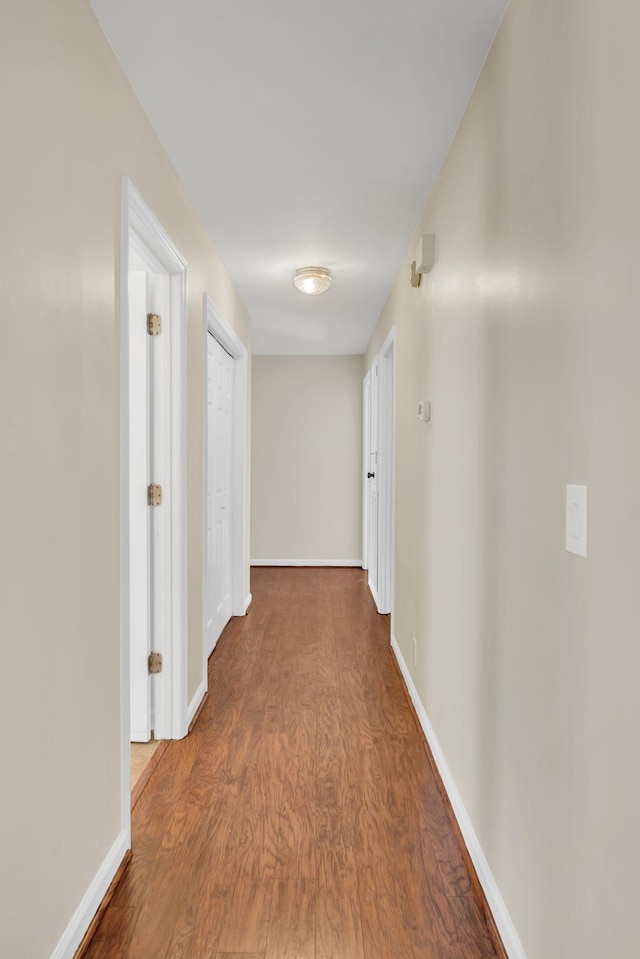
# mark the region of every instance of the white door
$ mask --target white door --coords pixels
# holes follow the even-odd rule
[[[130,681],[131,742],[148,742],[155,727],[154,714],[155,701],[166,692],[160,685],[165,677],[149,674],[149,654],[153,651],[164,651],[168,648],[167,631],[171,616],[171,596],[168,587],[167,548],[170,518],[169,488],[170,464],[166,430],[169,414],[169,393],[167,389],[167,339],[148,333],[148,314],[157,314],[167,322],[169,295],[169,278],[146,270],[135,270],[129,273],[129,307],[132,335],[130,339],[130,380],[131,414],[140,420],[132,425],[136,435],[146,437],[146,442],[140,443],[130,451],[130,487],[146,507],[130,517],[132,567],[130,572],[132,594],[145,599],[131,604]],[[152,483],[162,487],[162,502],[155,506],[148,502],[148,490]]]
[[[185,422],[186,386],[183,369],[186,343],[186,295],[187,264],[127,178],[123,182],[123,221],[127,235],[122,257],[121,422],[121,545],[122,645],[129,669],[122,676],[122,758],[123,810],[128,810],[129,741],[147,741],[153,733],[157,739],[183,738],[187,730],[187,675],[186,450]],[[150,483],[161,487],[161,502],[151,506],[148,494]],[[149,652],[157,653],[160,672],[149,675]],[[158,314],[152,323],[149,314]]]
[[[372,366],[370,387],[369,446],[369,467],[368,472],[369,500],[368,569],[369,574],[368,582],[377,605],[378,603],[379,536],[378,462],[379,376],[379,363],[377,359]]]
[[[392,331],[390,342],[381,349],[379,361],[377,425],[378,439],[377,476],[378,506],[378,561],[376,586],[378,611],[383,615],[391,612],[393,600],[394,507],[394,374],[394,340]]]
[[[148,357],[147,361],[148,415],[147,426],[148,446],[147,491],[152,485],[161,487],[161,502],[157,505],[147,504],[147,524],[149,567],[149,631],[151,651],[160,652],[165,660],[171,648],[170,637],[172,606],[170,558],[171,528],[171,452],[167,426],[171,417],[169,384],[170,380],[170,281],[168,276],[147,272],[147,304],[149,313],[160,316],[162,332],[157,335],[147,334]],[[168,694],[167,671],[150,676],[152,728],[157,739],[161,724],[160,720]]]
[[[207,467],[207,605],[205,625],[205,650],[207,657],[211,654],[222,631],[231,617],[232,609],[232,562],[231,539],[233,394],[234,360],[212,335],[208,334],[207,395],[208,462]]]
[[[363,539],[362,544],[362,566],[366,571],[369,567],[369,526],[370,504],[370,433],[371,391],[371,376],[368,372],[363,382],[363,495],[362,499],[363,505],[362,532]]]
[[[368,481],[369,523],[368,551],[369,565],[368,583],[379,613],[388,614],[392,612],[394,585],[395,485],[395,390],[394,381],[395,329],[392,329],[370,371],[370,436]]]

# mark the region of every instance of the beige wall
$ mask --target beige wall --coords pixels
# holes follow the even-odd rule
[[[640,476],[640,321],[640,129],[638,122],[640,7],[635,0],[513,0],[368,350],[369,363],[392,324],[397,324],[397,514],[395,634],[410,666],[412,636],[418,637],[418,667],[411,671],[529,959],[629,959],[640,954],[637,863],[640,857],[637,811],[640,788],[639,606]],[[564,489],[569,482],[589,486],[589,557],[586,561],[564,551]],[[439,258],[431,277],[415,292],[406,278],[418,234],[435,231]],[[415,403],[425,396],[433,400],[433,426],[428,430],[416,420]]]
[[[359,560],[361,556],[362,460],[362,400],[363,356],[254,356],[252,375],[252,464],[251,559],[336,560]]]
[[[2,339],[0,366],[2,477],[2,570],[1,635],[3,690],[0,698],[3,730],[0,898],[0,954],[15,959],[48,959],[119,831],[119,327],[118,290],[121,175],[129,175],[188,261],[189,624],[190,697],[201,680],[202,292],[206,290],[249,346],[250,321],[95,19],[85,0],[4,0],[0,22],[0,113],[2,117],[0,249],[0,308]]]

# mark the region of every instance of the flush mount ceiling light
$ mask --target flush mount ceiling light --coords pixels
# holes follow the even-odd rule
[[[320,267],[306,267],[296,270],[293,279],[294,284],[297,290],[304,294],[313,296],[322,294],[330,288],[332,282],[332,278],[330,270]]]

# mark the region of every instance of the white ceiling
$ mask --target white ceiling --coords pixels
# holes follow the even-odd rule
[[[301,0],[90,0],[102,26],[253,319],[253,348],[256,353],[363,353],[379,317],[416,224],[431,191],[508,0],[323,0],[322,4]],[[335,275],[332,290],[320,297],[303,297],[292,285],[293,270],[304,265],[327,265]]]

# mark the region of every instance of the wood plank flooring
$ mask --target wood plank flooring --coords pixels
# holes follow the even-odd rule
[[[361,569],[253,569],[253,604],[246,618],[231,620],[209,663],[209,697],[190,737],[170,744],[133,812],[133,857],[85,956],[89,959],[488,959],[496,956],[480,904],[475,895],[389,645],[389,619],[376,614]]]
[[[161,746],[161,742],[156,740],[152,740],[146,743],[134,742],[131,743],[131,758],[130,762],[131,788],[132,792],[143,774],[158,748]]]

